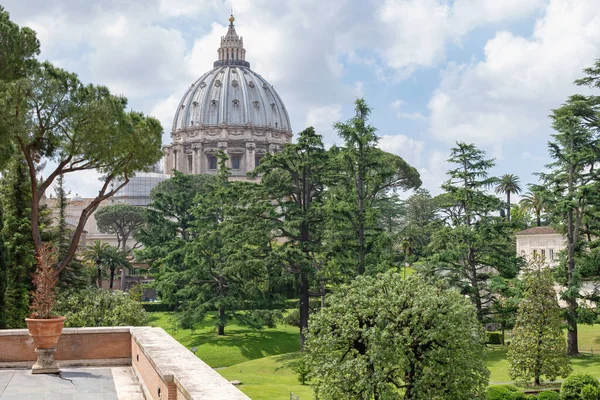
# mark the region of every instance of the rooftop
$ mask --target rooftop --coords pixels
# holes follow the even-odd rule
[[[549,226],[538,226],[540,227],[535,226],[537,227],[532,227],[516,233],[515,235],[531,235],[558,234],[558,232],[553,228]]]
[[[61,375],[32,374],[30,369],[36,359],[33,342],[26,329],[0,330],[0,400],[37,399],[107,400],[170,399],[194,400],[201,399],[250,400],[247,396],[160,328],[148,327],[104,327],[100,328],[65,328],[58,342],[54,357],[61,367]]]
[[[66,368],[62,370],[60,375],[53,374],[41,375],[33,375],[30,370],[23,369],[7,370],[0,370],[0,400],[16,399],[41,400],[67,399],[72,400],[143,400],[144,398],[137,379],[131,367],[109,367],[91,368]]]

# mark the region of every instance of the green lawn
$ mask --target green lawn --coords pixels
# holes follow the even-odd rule
[[[213,368],[225,367],[264,357],[299,351],[299,335],[298,328],[284,325],[280,325],[276,328],[267,328],[260,330],[239,326],[234,318],[225,328],[226,335],[222,337],[216,336],[215,319],[217,313],[210,313],[203,323],[197,324],[195,330],[177,328],[175,324],[168,319],[174,317],[175,313],[168,312],[151,313],[151,324],[163,328],[183,345],[189,349],[197,347],[196,355]]]
[[[311,387],[307,385],[301,385],[298,381],[297,376],[292,369],[294,362],[299,358],[300,352],[292,353],[268,357],[247,362],[229,367],[218,371],[222,375],[229,380],[239,380],[244,384],[238,387],[253,400],[289,400],[289,393],[292,392],[297,395],[299,395],[301,400],[309,400],[313,398],[313,392]]]
[[[238,325],[235,319],[226,327],[226,337],[219,337],[215,335],[214,319],[215,313],[209,314],[208,318],[193,331],[188,329],[177,329],[172,322],[173,313],[152,313],[153,325],[162,327],[187,348],[198,347],[196,355],[211,366],[229,380],[239,380],[244,383],[239,388],[254,400],[289,399],[289,392],[299,395],[302,400],[312,399],[312,389],[306,385],[300,385],[292,368],[299,355],[298,328],[282,325],[272,329],[255,330]],[[600,325],[588,326],[579,326],[579,347],[583,355],[572,359],[572,365],[575,372],[584,372],[600,378]],[[489,346],[487,365],[491,372],[490,381],[496,383],[510,381],[508,374],[507,348],[500,346]]]

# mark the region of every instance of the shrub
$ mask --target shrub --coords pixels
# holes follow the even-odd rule
[[[600,388],[600,384],[597,379],[592,376],[588,374],[575,374],[568,376],[562,384],[560,392],[561,400],[581,400],[583,399],[582,395],[583,388],[589,385],[595,388]]]
[[[510,385],[499,385],[495,386],[488,387],[486,394],[486,400],[520,400],[529,398],[524,393],[520,392],[518,388],[514,386]]]
[[[175,311],[175,306],[169,304],[158,302],[143,302],[145,303],[141,303],[143,307],[146,312],[162,312]]]
[[[586,384],[582,389],[580,394],[581,400],[599,400],[600,398],[600,388],[591,384]]]
[[[285,316],[282,320],[285,325],[293,326],[296,327],[300,327],[300,317],[299,310],[295,309],[286,314]]]
[[[486,331],[486,343],[489,344],[502,344],[502,336],[500,332],[492,332]]]
[[[128,294],[120,291],[112,291],[95,288],[91,288],[80,291],[63,293],[58,299],[55,311],[57,315],[62,315],[66,316],[65,327],[89,327],[112,326],[137,326],[146,325],[148,321],[148,315],[139,302],[132,300]]]
[[[535,398],[538,400],[560,400],[560,396],[558,392],[552,391],[545,391],[540,393],[539,393],[537,397]]]

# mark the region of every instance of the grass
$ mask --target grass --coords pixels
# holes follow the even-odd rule
[[[260,330],[240,326],[234,318],[225,328],[226,335],[220,337],[216,335],[215,321],[216,313],[210,313],[202,323],[196,325],[195,330],[177,328],[174,320],[175,312],[156,312],[151,314],[151,324],[163,328],[183,345],[189,349],[197,347],[196,355],[213,368],[225,367],[269,356],[299,351],[299,335],[298,328],[284,325],[280,325],[276,328],[267,328]]]
[[[239,380],[243,383],[239,388],[253,400],[288,400],[290,391],[299,396],[303,400],[313,399],[313,392],[311,387],[307,385],[301,385],[298,380],[296,374],[292,369],[294,364],[301,354],[297,352],[288,354],[273,356],[255,360],[232,366],[218,371],[222,375],[229,380]]]
[[[239,388],[253,400],[289,399],[289,392],[299,395],[302,400],[313,398],[311,386],[300,384],[292,367],[299,357],[299,336],[297,328],[285,325],[259,330],[243,327],[234,318],[226,327],[226,336],[218,337],[215,333],[215,313],[210,313],[204,322],[196,325],[194,330],[177,328],[174,322],[175,313],[163,312],[150,313],[153,325],[162,327],[187,348],[197,347],[196,355],[220,373],[229,380],[240,380],[243,384]],[[586,372],[600,379],[600,325],[588,326],[582,324],[579,328],[579,347],[582,355],[572,359],[573,372]],[[508,373],[507,347],[489,345],[487,363],[491,373],[490,382],[497,383],[511,382]]]
[[[487,366],[491,373],[490,378],[490,383],[504,383],[511,382],[508,372],[509,365],[507,358],[507,348],[500,346],[490,346],[488,349]],[[575,373],[585,373],[590,374],[600,379],[600,354],[581,354],[583,355],[571,359],[571,364]]]

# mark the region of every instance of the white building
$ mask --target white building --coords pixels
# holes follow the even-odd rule
[[[563,235],[557,232],[554,228],[547,226],[535,227],[526,229],[515,234],[516,238],[516,248],[517,254],[527,259],[535,259],[540,257],[546,261],[549,266],[554,266],[558,264],[559,258],[559,252],[565,248],[565,240]]]

